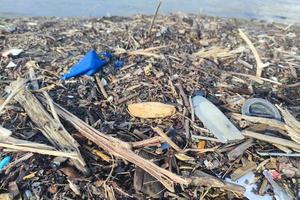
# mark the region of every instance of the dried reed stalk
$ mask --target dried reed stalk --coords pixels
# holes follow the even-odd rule
[[[143,169],[154,177],[158,180],[170,191],[174,192],[174,183],[184,184],[186,185],[190,183],[187,180],[169,171],[159,167],[152,162],[143,158],[136,154],[131,150],[131,146],[127,143],[115,138],[106,135],[98,131],[84,122],[80,119],[65,109],[55,103],[55,107],[58,114],[60,116],[71,123],[81,134],[98,145],[100,147],[113,155],[124,159],[134,164]]]
[[[31,92],[26,89],[24,83],[23,86],[15,96],[14,99],[18,101],[24,109],[30,118],[39,128],[43,134],[50,142],[53,146],[64,152],[77,154],[76,159],[72,160],[73,164],[81,171],[84,173],[87,173],[87,170],[85,162],[80,153],[79,148],[78,150],[79,145],[76,141],[64,128],[58,120],[58,117],[53,117],[45,110],[43,106],[35,96]],[[14,82],[11,84],[12,88],[15,88],[16,83],[18,84],[20,82]],[[49,94],[47,98],[49,102]]]
[[[58,151],[54,148],[50,146],[43,144],[41,144],[24,140],[18,139],[11,136],[11,131],[5,128],[0,126],[0,147],[8,148],[11,149],[19,151],[25,151],[42,154],[57,156],[65,157],[75,159],[77,159],[76,154],[77,153],[71,153]]]

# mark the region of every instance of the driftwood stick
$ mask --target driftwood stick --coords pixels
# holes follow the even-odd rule
[[[99,90],[105,98],[106,99],[108,99],[109,96],[108,95],[99,77],[100,76],[95,75],[95,80]]]
[[[245,130],[241,132],[244,136],[253,138],[264,141],[269,143],[276,144],[277,144],[291,148],[299,152],[300,152],[300,144],[297,143],[289,140],[280,138],[267,135],[258,133],[256,132]]]
[[[31,92],[26,89],[24,83],[22,89],[15,95],[14,99],[17,100],[24,109],[29,117],[39,128],[43,134],[50,142],[55,147],[61,151],[69,153],[77,154],[76,159],[71,160],[78,169],[84,173],[88,173],[85,162],[80,153],[79,148],[78,150],[79,145],[75,139],[66,131],[59,121],[50,115],[39,101]],[[17,83],[14,82],[11,85],[13,89]],[[50,96],[46,95],[47,99],[51,101]],[[53,105],[49,104],[51,105],[53,110]],[[54,116],[56,115],[54,111]]]
[[[55,103],[56,112],[57,110],[58,115],[68,121],[84,136],[95,143],[100,147],[113,155],[124,159],[134,164],[143,169],[154,177],[158,180],[169,190],[174,192],[174,183],[184,184],[187,185],[188,181],[181,177],[169,171],[157,166],[152,162],[143,158],[136,154],[131,150],[131,146],[127,143],[120,140],[104,134],[98,131],[84,122],[80,119],[65,109]]]
[[[150,36],[152,31],[153,26],[158,13],[160,7],[162,3],[162,1],[160,1],[155,11],[155,14],[154,14],[152,19],[151,22],[148,32],[148,36]]]
[[[147,139],[141,141],[133,142],[131,144],[133,148],[139,148],[143,147],[152,146],[163,143],[164,142],[166,141],[161,137],[159,136],[154,136],[154,137]]]
[[[22,140],[11,137],[9,137],[4,141],[0,141],[0,147],[8,148],[11,149],[19,151],[29,152],[42,154],[69,158],[78,160],[77,155],[76,153],[72,153],[60,151],[58,151],[52,147],[44,144],[41,144],[33,142],[29,142],[25,140]]]
[[[257,67],[256,71],[256,75],[257,77],[261,77],[262,72],[263,68],[267,67],[268,65],[269,64],[264,64],[261,60],[259,55],[256,49],[253,44],[244,32],[240,29],[239,28],[239,33],[242,38],[247,44],[251,50],[255,58]]]
[[[163,131],[161,128],[157,127],[153,128],[152,127],[153,131],[154,131],[160,136],[174,149],[179,152],[180,152],[183,150],[175,144]]]

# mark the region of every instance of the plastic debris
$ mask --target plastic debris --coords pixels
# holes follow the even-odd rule
[[[263,173],[266,178],[269,182],[273,188],[274,195],[276,199],[277,200],[292,200],[292,199],[283,188],[282,188],[273,180],[272,175],[271,173],[266,170],[265,169]]]
[[[16,27],[11,25],[5,24],[0,24],[0,31],[7,32],[7,33],[11,33],[15,31],[16,29]]]
[[[0,162],[0,170],[1,170],[9,164],[12,158],[9,156],[7,156],[3,158]]]
[[[263,196],[258,195],[253,192],[254,191],[258,189],[257,184],[253,183],[255,182],[255,176],[253,172],[251,171],[246,174],[238,179],[239,180],[234,181],[228,178],[226,178],[226,182],[227,181],[231,183],[235,183],[242,186],[246,188],[246,190],[244,194],[244,196],[251,200],[272,200],[272,196],[271,196],[268,194],[266,194]]]
[[[7,65],[6,68],[13,68],[17,66],[14,62],[10,61]]]
[[[169,28],[167,27],[161,27],[160,31],[156,33],[156,37],[159,37],[166,34],[169,30]]]
[[[8,57],[9,55],[16,56],[17,56],[23,52],[23,49],[11,49],[7,50],[3,52],[2,53],[3,58],[4,57]]]
[[[205,127],[207,127],[222,143],[226,143],[230,141],[240,140],[244,138],[244,137],[241,133],[229,120],[217,107],[204,97],[200,96],[196,96],[192,98],[192,102],[196,116],[201,120]]]
[[[247,100],[242,107],[242,113],[243,115],[252,116],[262,117],[271,118],[279,120],[281,120],[281,116],[278,110],[273,104],[268,101],[264,99],[258,98],[254,98]]]
[[[78,63],[71,67],[69,73],[63,75],[62,80],[71,79],[69,78],[85,75],[92,76],[96,73],[100,71],[108,62],[112,57],[113,56],[109,53],[105,52],[100,54],[101,55],[106,59],[100,59],[97,54],[94,50],[92,50],[88,52]]]
[[[124,65],[124,61],[120,60],[116,60],[114,63],[114,67],[115,69],[119,69],[123,67]]]
[[[31,191],[29,190],[25,190],[24,194],[23,195],[23,199],[25,200],[29,200],[33,198],[33,195]]]
[[[174,114],[175,114],[176,110],[175,106],[161,103],[159,102],[144,102],[142,103],[136,103],[128,105],[128,109],[130,114],[135,117],[146,118],[162,118],[170,116]]]

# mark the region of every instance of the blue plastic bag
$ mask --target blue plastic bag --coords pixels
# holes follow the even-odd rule
[[[100,71],[112,58],[112,56],[110,53],[104,52],[99,55],[103,55],[102,56],[107,59],[100,59],[97,54],[94,50],[91,50],[76,64],[72,66],[69,72],[69,73],[63,75],[61,79],[64,80],[69,79],[73,77],[76,77],[84,75],[92,76],[96,73]]]

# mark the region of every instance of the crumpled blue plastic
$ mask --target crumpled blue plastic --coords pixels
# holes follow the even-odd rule
[[[120,60],[116,60],[114,63],[114,67],[115,69],[119,69],[123,67],[124,65],[124,61]]]
[[[112,56],[110,53],[104,52],[100,54],[103,58],[107,58],[105,59],[100,59],[97,54],[94,50],[91,50],[76,64],[72,66],[68,73],[63,75],[60,80],[64,80],[69,79],[73,77],[76,77],[84,75],[92,76],[96,73],[100,71],[112,58]]]
[[[8,165],[12,158],[9,156],[7,156],[3,158],[0,162],[0,170],[1,170],[6,166]]]

